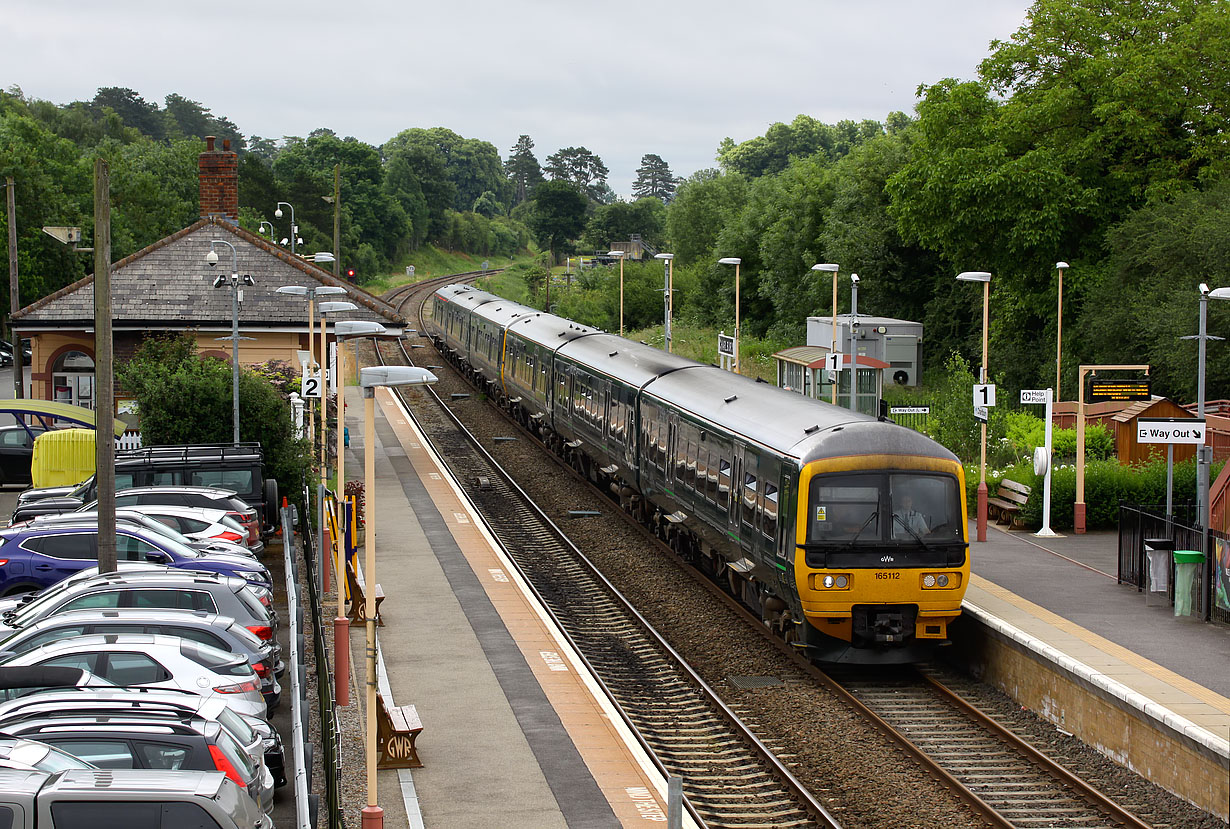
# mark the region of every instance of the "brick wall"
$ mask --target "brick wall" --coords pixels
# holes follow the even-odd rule
[[[209,135],[206,139],[207,149],[199,157],[200,216],[204,218],[210,216],[223,216],[234,224],[238,223],[237,165],[237,154],[231,150],[229,140],[224,140],[221,151],[214,148],[215,137]]]

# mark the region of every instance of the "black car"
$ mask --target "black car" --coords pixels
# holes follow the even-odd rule
[[[31,466],[35,438],[45,430],[41,425],[24,426],[20,424],[0,426],[0,485],[17,484],[28,486],[32,483]]]
[[[4,362],[0,358],[0,365],[12,365],[14,361],[14,349],[12,344],[8,341],[0,340],[0,354],[7,355],[8,361]],[[30,365],[32,356],[31,348],[29,344],[29,340],[20,340],[22,348],[22,365]]]

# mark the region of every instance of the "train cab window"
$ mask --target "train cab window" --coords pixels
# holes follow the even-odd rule
[[[764,481],[763,518],[762,533],[768,538],[772,539],[776,537],[778,513],[778,487],[774,484]]]
[[[934,541],[961,540],[961,514],[958,492],[955,480],[946,476],[910,474],[894,474],[889,476],[889,488],[892,511],[892,524],[890,536],[895,541],[914,542],[924,538],[928,544]]]
[[[809,498],[808,537],[810,541],[822,542],[843,541],[875,544],[881,541],[880,494],[884,476],[871,474],[831,475],[813,479],[812,490]]]

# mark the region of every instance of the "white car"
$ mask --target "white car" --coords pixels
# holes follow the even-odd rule
[[[53,773],[72,768],[94,768],[94,765],[47,743],[22,738],[9,737],[0,739],[0,768],[19,770],[37,770]]]
[[[220,695],[232,710],[239,714],[263,717],[267,715],[267,707],[261,692],[261,681],[245,657],[177,637],[149,634],[91,634],[67,640],[56,641],[6,659],[0,665],[7,667],[35,666],[79,668],[120,687],[144,687],[177,689],[209,697]]]
[[[258,539],[249,544],[247,531],[224,509],[167,505],[139,504],[125,508],[148,515],[193,541],[223,541],[243,545],[252,555],[259,555],[264,549],[264,542]]]

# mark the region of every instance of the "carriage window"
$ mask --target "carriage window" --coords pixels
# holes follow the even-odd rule
[[[771,539],[776,537],[777,531],[778,507],[778,487],[770,482],[764,481],[764,520],[762,531],[765,536]]]
[[[687,446],[687,455],[686,462],[685,481],[688,486],[694,490],[697,488],[697,444],[689,439]]]
[[[728,509],[729,505],[729,496],[731,484],[731,465],[729,461],[722,457],[719,461],[718,488],[718,505],[724,509]]]
[[[749,473],[745,473],[744,477],[742,501],[743,507],[743,523],[748,526],[755,527],[757,523],[755,519],[756,495],[757,480],[755,476]]]

